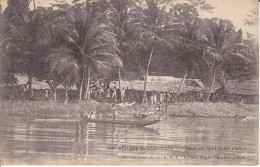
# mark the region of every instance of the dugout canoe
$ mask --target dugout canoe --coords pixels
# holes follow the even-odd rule
[[[93,119],[89,118],[85,115],[81,115],[81,117],[84,121],[88,122],[97,123],[104,123],[115,124],[124,125],[141,126],[146,126],[154,124],[159,122],[160,121],[159,119],[153,120],[147,120],[143,119],[137,120],[127,120],[111,119]]]

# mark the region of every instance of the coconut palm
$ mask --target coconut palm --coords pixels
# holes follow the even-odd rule
[[[196,33],[196,29],[199,25],[193,25],[190,27],[186,27],[177,35],[176,36],[173,43],[175,49],[173,51],[173,60],[175,64],[178,63],[182,64],[185,70],[184,71],[184,75],[181,83],[180,84],[179,88],[175,96],[176,99],[177,97],[181,91],[187,77],[191,77],[194,73],[196,69],[199,69],[199,65],[202,60],[203,62],[201,55],[203,51],[199,42],[198,41],[198,37]]]
[[[20,26],[11,25],[10,31],[10,36],[3,41],[2,45],[7,52],[17,55],[16,59],[17,66],[15,66],[20,68],[16,70],[20,73],[24,73],[28,75],[28,84],[29,86],[28,91],[28,95],[30,99],[32,95],[32,82],[33,78],[36,74],[39,69],[40,65],[39,60],[41,60],[41,56],[42,56],[40,52],[44,43],[44,39],[43,37],[45,29],[43,25],[42,18],[38,11],[29,11],[25,16],[24,14],[20,20],[21,24]]]
[[[249,64],[245,61],[239,61],[235,62],[235,64],[231,66],[229,64],[225,64],[224,67],[225,72],[226,70],[226,76],[230,77],[229,78],[242,80],[245,79],[251,79],[256,77],[254,76],[258,76],[258,66],[259,62],[258,57],[259,53],[258,50],[258,39],[255,39],[249,36],[248,35],[247,39],[243,39],[241,43],[241,45],[245,46],[247,47],[242,47],[238,48],[238,52],[254,61],[249,63],[251,64]],[[242,31],[241,29],[237,32],[241,34],[241,39],[242,37]]]
[[[146,86],[147,78],[151,61],[154,53],[154,51],[156,44],[160,43],[164,43],[164,44],[169,47],[173,47],[172,46],[168,41],[163,38],[163,36],[166,32],[169,33],[175,31],[175,24],[166,24],[164,21],[163,14],[165,6],[169,3],[164,4],[164,6],[160,9],[156,0],[145,0],[147,8],[145,8],[137,6],[130,11],[129,14],[129,19],[130,19],[129,23],[133,32],[139,37],[138,41],[136,44],[140,43],[144,44],[146,48],[150,48],[149,59],[147,65],[145,76],[144,85],[144,94],[146,94]]]
[[[230,21],[216,18],[212,18],[214,19],[205,19],[201,31],[202,35],[201,36],[203,40],[205,48],[204,55],[210,57],[211,64],[213,68],[213,72],[212,77],[209,93],[207,98],[207,102],[208,102],[213,89],[214,83],[215,82],[217,69],[222,69],[217,67],[222,67],[224,63],[227,63],[231,65],[236,61],[240,61],[251,62],[252,60],[248,57],[245,55],[241,54],[240,49],[246,46],[241,43],[242,38],[240,33],[236,32],[233,25]],[[224,73],[226,71],[223,71],[223,75]]]
[[[195,70],[199,68],[199,62],[203,61],[201,55],[203,51],[200,44],[198,31],[201,23],[201,21],[198,17],[198,13],[197,9],[193,6],[188,4],[177,4],[171,9],[170,10],[172,15],[173,13],[173,18],[171,18],[172,22],[177,23],[179,23],[183,26],[177,26],[177,33],[173,34],[171,39],[174,49],[169,51],[172,53],[172,60],[169,61],[175,64],[181,64],[184,68],[184,75],[181,83],[180,84],[179,88],[175,96],[176,99],[177,97],[181,91],[187,77],[193,74]]]
[[[108,5],[103,5],[104,8],[107,7],[104,13],[109,16],[106,20],[105,22],[110,25],[113,31],[116,35],[116,38],[118,42],[118,47],[120,51],[118,54],[123,61],[127,63],[126,59],[125,61],[126,56],[125,51],[126,47],[131,47],[129,43],[126,41],[128,40],[126,35],[127,31],[127,26],[128,12],[130,8],[133,3],[132,0],[127,0],[123,1],[119,0],[113,0],[108,3],[105,3]],[[121,67],[119,67],[118,70],[118,74],[119,86],[120,94],[122,95],[121,81]],[[121,97],[121,101],[124,101],[123,96],[122,96]]]
[[[92,10],[87,10],[79,9],[79,11],[70,13],[67,18],[67,21],[64,23],[56,26],[56,29],[65,43],[65,45],[54,50],[52,52],[49,56],[49,59],[58,63],[52,63],[53,68],[59,68],[58,71],[67,71],[67,69],[77,75],[79,79],[78,83],[79,87],[79,101],[81,101],[82,95],[82,90],[85,79],[87,79],[86,96],[87,96],[89,88],[89,84],[91,73],[98,72],[100,68],[113,63],[122,67],[122,63],[117,54],[118,49],[115,41],[114,34],[110,30],[109,26],[103,23],[98,22],[100,17],[102,17],[102,14],[98,16],[93,14]]]
[[[49,70],[47,73],[47,78],[49,78],[48,83],[52,89],[53,93],[53,99],[55,102],[56,98],[56,89],[58,85],[58,84],[62,84],[64,86],[65,90],[65,103],[67,103],[68,99],[68,92],[67,92],[69,87],[74,85],[75,84],[80,80],[79,76],[78,65],[74,58],[73,60],[69,53],[65,55],[64,53],[66,53],[66,48],[58,48],[52,50],[50,55],[47,58],[48,63],[49,65],[47,69]],[[62,51],[60,50],[65,49]],[[58,54],[61,53],[63,54]]]

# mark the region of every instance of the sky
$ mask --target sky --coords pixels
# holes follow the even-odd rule
[[[258,0],[206,0],[207,2],[208,3],[217,8],[212,11],[215,13],[211,14],[207,12],[201,12],[200,15],[203,18],[209,18],[216,17],[231,20],[235,26],[236,29],[242,28],[244,32],[249,32],[253,34],[258,36],[258,25],[256,26],[251,27],[244,25],[244,20],[246,17],[249,11],[255,8],[258,8],[259,3]]]
[[[244,36],[247,34],[244,32],[248,32],[253,34],[257,37],[259,36],[258,31],[258,26],[259,25],[250,27],[246,25],[244,25],[244,20],[246,17],[249,11],[255,8],[258,8],[259,3],[258,0],[206,0],[206,2],[215,7],[217,8],[213,10],[213,14],[206,12],[201,11],[200,13],[200,17],[204,18],[208,18],[217,17],[219,18],[231,20],[235,26],[236,29],[243,28]],[[51,5],[49,4],[54,2],[54,0],[36,0],[36,6],[42,6],[46,7],[49,6]],[[0,0],[0,4],[2,4],[3,10],[5,9],[7,0]],[[180,3],[184,3],[188,1],[184,0],[174,0],[174,1]],[[69,3],[73,0],[67,0],[68,4]]]

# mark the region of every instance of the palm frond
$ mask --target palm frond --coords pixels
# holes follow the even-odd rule
[[[230,53],[230,55],[234,57],[239,58],[247,62],[247,63],[251,63],[253,61],[251,59],[245,56],[240,53]]]
[[[155,35],[154,36],[156,40],[157,41],[161,42],[167,45],[168,48],[173,49],[173,45],[168,41],[164,39],[159,37],[160,36]]]
[[[120,66],[118,67],[123,67],[123,63],[121,59],[115,54],[107,53],[103,52],[105,53],[98,53],[91,56],[93,59],[97,60],[101,60],[105,62],[111,63],[113,65]]]

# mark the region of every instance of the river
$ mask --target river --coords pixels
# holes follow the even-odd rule
[[[212,165],[223,164],[227,165],[244,164],[256,164],[258,155],[258,120],[243,121],[242,119],[228,118],[215,118],[171,117],[165,118],[159,123],[145,127],[136,127],[110,124],[88,123],[75,119],[71,119],[54,116],[39,116],[9,115],[0,114],[0,164],[84,164],[140,164],[145,163],[152,164],[199,165]]]

